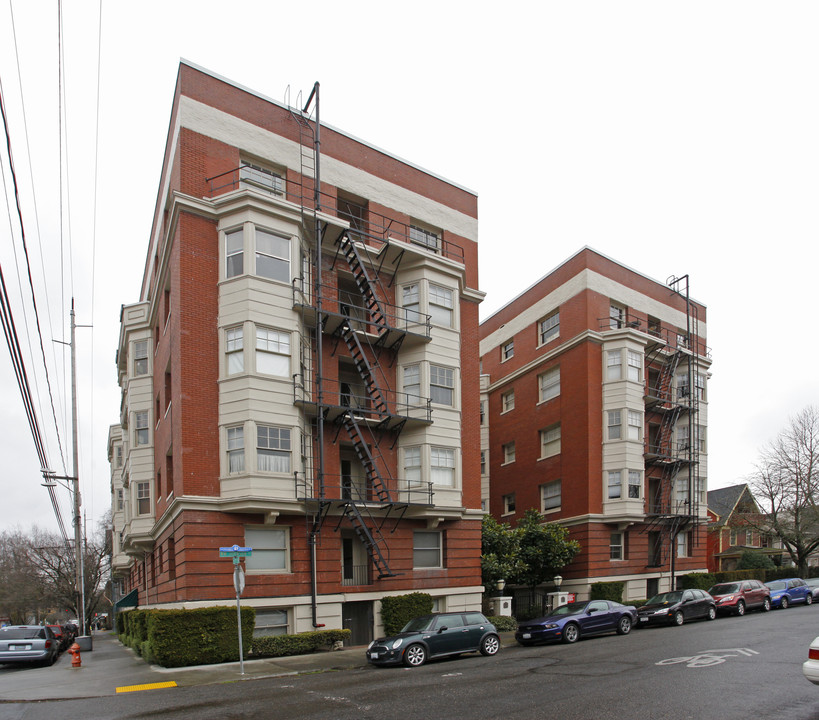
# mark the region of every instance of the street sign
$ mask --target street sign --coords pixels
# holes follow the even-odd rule
[[[234,558],[250,556],[252,553],[252,548],[248,547],[241,547],[237,545],[222,547],[219,548],[220,553],[220,557],[230,557]]]
[[[235,590],[237,594],[237,597],[241,595],[245,587],[245,575],[244,568],[239,564],[237,564],[234,569],[233,581]]]

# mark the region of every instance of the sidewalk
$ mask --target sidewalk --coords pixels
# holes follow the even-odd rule
[[[102,631],[93,634],[93,651],[82,653],[82,668],[71,668],[72,656],[64,652],[52,667],[0,666],[0,702],[112,696],[120,692],[157,691],[156,685],[167,687],[169,682],[181,687],[255,679],[360,668],[367,665],[364,646],[304,655],[244,661],[244,676],[238,662],[180,668],[164,668],[146,663],[129,648],[122,645],[113,633]],[[503,647],[515,644],[513,633],[500,633]]]

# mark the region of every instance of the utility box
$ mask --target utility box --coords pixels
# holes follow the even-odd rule
[[[511,608],[512,596],[501,596],[499,597],[495,597],[488,599],[494,616],[511,616]]]
[[[89,652],[93,650],[93,643],[92,636],[88,635],[89,636],[77,636],[74,641],[79,645],[81,652]]]

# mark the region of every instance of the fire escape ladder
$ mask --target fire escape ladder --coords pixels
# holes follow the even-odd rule
[[[348,233],[344,233],[339,240],[341,250],[352,272],[357,286],[363,298],[372,323],[377,326],[379,338],[388,331],[387,317],[375,292],[375,285],[362,261],[359,250]]]
[[[385,553],[388,549],[380,530],[374,522],[368,526],[360,510],[354,501],[348,501],[345,505],[344,514],[351,523],[358,538],[365,548],[367,553],[376,569],[379,579],[397,576],[390,569]],[[381,551],[384,546],[384,552]]]
[[[383,415],[388,413],[388,407],[382,391],[378,384],[371,364],[362,346],[357,334],[352,329],[349,319],[345,319],[340,326],[339,331],[347,346],[357,371],[364,382],[368,395],[372,401],[375,411]]]
[[[288,105],[289,111],[298,128],[299,134],[299,146],[300,172],[302,180],[301,196],[299,203],[302,213],[302,221],[306,229],[310,229],[304,212],[306,207],[312,207],[315,188],[316,168],[315,132],[308,116]]]
[[[391,502],[390,493],[385,484],[370,446],[365,439],[353,411],[349,410],[343,416],[342,423],[352,442],[356,453],[365,471],[366,479],[366,487],[371,488],[380,502],[387,503]],[[373,444],[372,447],[377,451],[377,445]]]

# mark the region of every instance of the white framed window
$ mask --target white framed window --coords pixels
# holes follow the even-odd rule
[[[119,444],[115,446],[114,459],[115,457],[114,464],[115,468],[121,468],[123,463],[123,446]]]
[[[409,447],[404,449],[404,476],[409,487],[422,485],[422,471],[421,450],[420,446]]]
[[[515,441],[502,445],[502,447],[504,460],[503,461],[504,464],[515,462]]]
[[[282,635],[288,633],[288,610],[284,609],[257,609],[255,615],[255,625],[253,633],[253,637],[264,637]]]
[[[404,310],[406,323],[417,323],[421,322],[420,305],[420,300],[419,285],[416,283],[402,287],[402,306]]]
[[[148,374],[148,340],[138,341],[134,343],[134,376],[140,376]]]
[[[264,472],[289,473],[291,468],[291,429],[273,426],[259,425],[257,429],[257,469]]]
[[[541,485],[541,511],[545,512],[561,508],[561,480],[555,480]]]
[[[290,239],[279,236],[257,227],[255,231],[256,251],[256,275],[269,279],[290,283]]]
[[[624,534],[621,532],[612,532],[610,535],[610,560],[624,560]]]
[[[290,333],[262,327],[256,327],[256,369],[258,373],[283,377],[288,377],[290,373]]]
[[[486,401],[481,400],[479,405],[480,421],[480,426],[484,426],[486,422]]]
[[[146,515],[151,513],[151,505],[150,482],[143,481],[136,483],[137,515]]]
[[[135,446],[143,446],[149,444],[149,427],[148,412],[135,412]]]
[[[501,356],[502,362],[512,358],[514,355],[514,340],[512,339],[503,344],[501,348]]]
[[[608,499],[618,499],[622,497],[622,472],[618,470],[614,471],[608,471],[608,480],[607,484],[608,490]]]
[[[414,531],[413,536],[413,568],[438,568],[443,567],[442,546],[442,536],[441,532],[435,531]]]
[[[690,446],[690,437],[689,426],[686,424],[678,424],[675,429],[677,440],[677,452],[684,452],[688,450]]]
[[[421,400],[421,380],[420,365],[416,364],[403,367],[403,388],[406,395],[408,404],[414,404]]]
[[[697,425],[695,430],[696,434],[695,441],[695,447],[698,452],[706,452],[706,445],[707,427],[703,425]]]
[[[245,546],[253,549],[252,554],[245,559],[245,566],[248,571],[288,572],[290,563],[289,528],[269,528],[245,527]]]
[[[487,466],[486,459],[486,450],[481,450],[480,457],[480,469],[481,475],[486,475]]]
[[[435,231],[421,227],[415,224],[410,224],[408,233],[410,243],[424,247],[437,253],[439,249],[439,235]]]
[[[561,453],[561,426],[558,424],[540,431],[541,453],[541,458],[547,458]]]
[[[432,402],[441,405],[453,406],[454,396],[454,369],[435,365],[430,365],[430,394]]]
[[[227,428],[227,455],[228,473],[237,473],[244,472],[245,467],[244,458],[244,429],[241,425]]]
[[[625,314],[626,316],[625,308],[615,303],[611,303],[610,308],[609,325],[611,329],[619,329],[625,327]]]
[[[628,380],[638,382],[642,381],[643,369],[643,358],[641,353],[629,350],[627,352],[627,361],[628,365],[627,370],[627,376]]]
[[[607,352],[607,380],[618,380],[622,379],[622,353],[620,349]]]
[[[636,411],[628,410],[627,415],[628,428],[627,429],[627,438],[630,440],[641,440],[643,431],[643,417],[642,413]]]
[[[429,284],[429,313],[433,324],[448,327],[453,327],[453,323],[454,303],[452,290],[435,284]]]
[[[539,389],[539,402],[544,402],[557,397],[560,393],[560,367],[558,366],[540,375],[538,379]]]
[[[259,186],[271,192],[276,195],[282,195],[284,191],[284,180],[282,175],[269,169],[250,163],[245,163],[240,168],[240,180]]]
[[[621,410],[612,410],[607,412],[607,435],[609,440],[619,439],[622,437],[621,418]]]
[[[117,511],[122,511],[124,506],[124,493],[122,488],[118,488],[116,492],[116,507]]]
[[[559,336],[559,311],[556,311],[538,323],[539,340],[539,344],[543,345],[549,342]]]
[[[642,492],[642,472],[635,470],[628,470],[628,499],[640,499]]]
[[[503,496],[503,513],[505,514],[514,513],[516,508],[516,498],[515,493],[511,493]]]
[[[225,341],[226,341],[225,347],[227,359],[227,374],[231,375],[243,372],[244,368],[243,333],[243,328],[240,326],[226,329]]]
[[[697,396],[698,400],[705,400],[706,375],[698,373],[695,376],[695,381]]]
[[[244,271],[243,265],[244,247],[244,232],[242,227],[225,233],[225,254],[226,262],[225,277],[229,278],[242,275]]]
[[[448,487],[454,487],[455,483],[455,452],[453,448],[432,447],[430,451],[431,476],[431,480],[434,485]]]
[[[511,391],[506,392],[501,395],[502,404],[502,408],[501,412],[504,413],[514,409],[515,405],[515,399],[514,390],[509,390]]]
[[[677,557],[689,557],[689,549],[690,545],[689,540],[689,533],[682,532],[678,534],[676,539],[677,553]]]

